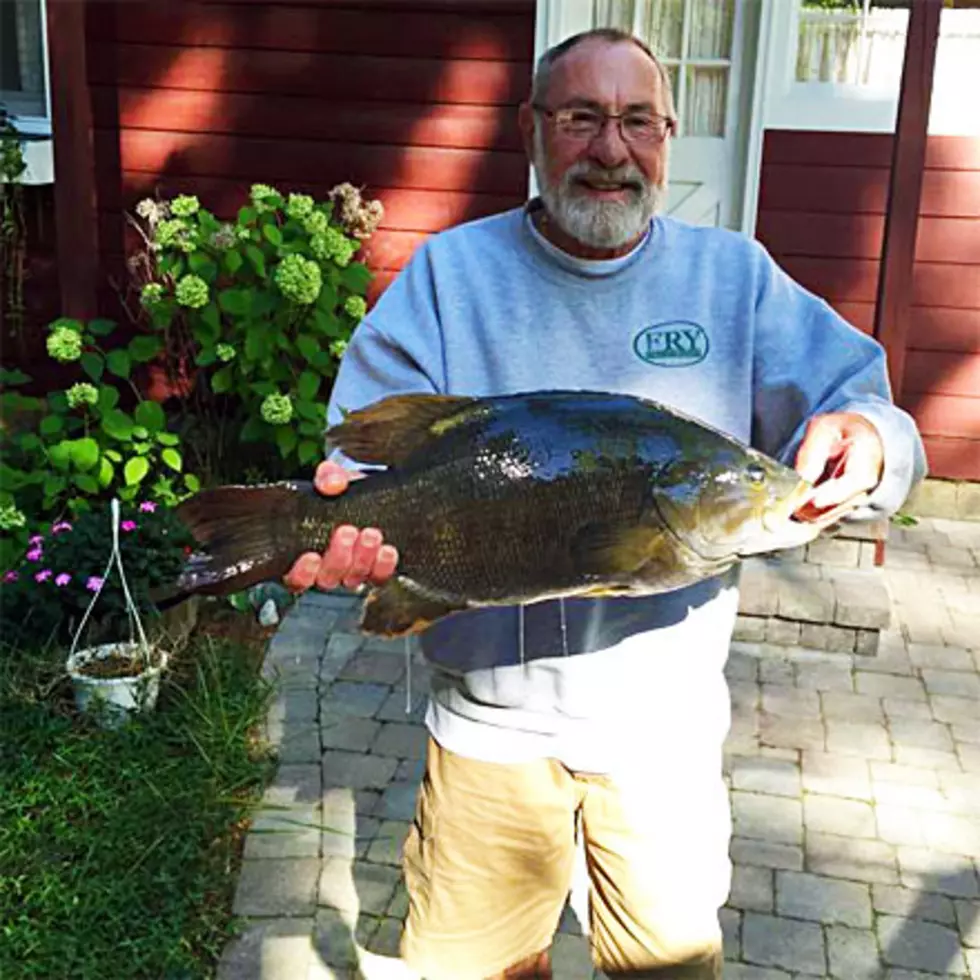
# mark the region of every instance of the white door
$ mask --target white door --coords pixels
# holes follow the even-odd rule
[[[667,213],[693,223],[738,228],[742,225],[742,201],[745,178],[745,140],[751,78],[743,79],[743,72],[752,66],[755,31],[746,29],[750,10],[758,17],[758,3],[751,0],[538,0],[537,58],[550,46],[575,33],[596,26],[612,26],[630,31],[648,43],[671,76],[680,129],[672,147]]]

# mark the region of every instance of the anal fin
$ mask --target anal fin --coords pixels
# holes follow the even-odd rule
[[[446,598],[429,596],[412,588],[408,581],[395,576],[382,586],[371,591],[365,601],[360,628],[363,633],[386,637],[396,637],[422,632],[437,620],[466,607],[465,603],[452,601]]]

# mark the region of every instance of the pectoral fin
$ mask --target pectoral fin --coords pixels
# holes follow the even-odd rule
[[[342,422],[327,430],[326,439],[331,446],[340,450],[351,459],[370,464],[402,466],[414,453],[454,427],[471,419],[477,398],[419,394],[408,394],[388,397],[364,408],[346,413]]]
[[[370,593],[365,601],[361,625],[362,632],[380,636],[393,637],[422,632],[435,621],[464,608],[465,604],[441,597],[431,597],[412,587],[406,580],[395,577]]]
[[[663,530],[657,527],[633,526],[590,525],[581,530],[572,544],[572,556],[576,569],[583,574],[602,578],[630,576],[652,561],[669,558],[670,544]]]

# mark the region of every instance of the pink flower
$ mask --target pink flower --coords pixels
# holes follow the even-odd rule
[[[27,560],[32,561],[39,561],[42,556],[42,550],[40,547],[36,547],[29,550],[26,554]]]
[[[53,535],[64,531],[68,531],[72,530],[72,525],[68,522],[62,521],[53,525],[51,529]]]
[[[52,576],[52,571],[49,569],[45,569],[35,574],[35,580],[40,583],[45,581]]]
[[[130,520],[126,520],[121,522],[120,526],[122,531],[126,532],[130,532],[136,529],[137,525],[134,521]]]
[[[157,508],[157,504],[151,501],[144,501],[139,505],[139,509],[141,512],[150,513],[154,512]]]
[[[19,578],[19,573],[14,570],[10,570],[5,573],[3,577],[3,581],[8,583],[17,581]]]
[[[38,534],[33,536],[29,539],[29,543],[33,545],[41,545],[44,539],[43,535]]]
[[[85,586],[87,590],[95,592],[102,588],[103,582],[103,578],[96,576],[90,576],[87,581]]]
[[[55,579],[55,583],[58,587],[62,587],[68,584],[71,579],[71,575],[66,573],[60,573]]]

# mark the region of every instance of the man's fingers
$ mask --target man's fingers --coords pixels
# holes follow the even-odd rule
[[[370,575],[382,543],[382,535],[377,529],[367,528],[362,530],[353,547],[351,561],[347,571],[342,579],[342,583],[345,587],[353,589],[359,587]]]
[[[836,425],[823,423],[821,419],[817,419],[809,428],[798,451],[795,466],[803,479],[812,484],[816,483],[823,473],[829,459],[839,451],[840,433]]]
[[[350,569],[353,559],[354,547],[358,537],[357,528],[345,525],[335,529],[329,546],[323,557],[316,579],[316,586],[323,591],[337,588]]]
[[[371,575],[371,581],[376,584],[382,584],[394,574],[399,556],[396,548],[391,545],[383,545],[378,552]]]
[[[306,591],[315,584],[322,557],[314,552],[308,552],[301,555],[283,578],[284,585],[292,592],[299,593]]]

